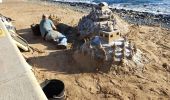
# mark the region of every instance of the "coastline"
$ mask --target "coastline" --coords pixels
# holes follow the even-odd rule
[[[114,13],[118,15],[124,20],[130,24],[140,25],[155,26],[167,29],[169,30],[170,28],[170,14],[157,14],[149,12],[143,12],[135,11],[131,10],[123,9],[110,8],[113,12]],[[84,3],[78,2],[70,2],[54,1],[56,2],[52,1],[49,1],[49,3],[53,4],[54,2],[54,6],[56,3],[56,5],[59,4],[69,7],[73,9],[79,10],[81,12],[89,13],[91,10],[94,5],[95,7],[95,4]]]
[[[155,26],[162,27],[160,28],[170,29],[170,15],[164,14],[157,14],[145,12],[141,12],[129,10],[119,9],[112,9],[113,12],[117,14],[123,19],[127,21],[129,23],[139,25]]]

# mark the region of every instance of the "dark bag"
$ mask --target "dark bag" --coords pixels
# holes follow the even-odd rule
[[[35,36],[41,36],[41,34],[39,24],[32,24],[31,27],[32,31]]]

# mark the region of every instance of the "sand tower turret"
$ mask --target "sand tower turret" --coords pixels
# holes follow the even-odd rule
[[[116,39],[120,37],[120,34],[117,28],[116,30],[115,27],[116,21],[113,15],[111,10],[109,8],[108,4],[104,2],[103,2],[99,4],[94,7],[93,8],[89,15],[83,17],[80,21],[78,25],[78,29],[80,33],[81,36],[84,37],[91,37],[97,35],[101,37],[105,41],[108,43],[109,43]]]

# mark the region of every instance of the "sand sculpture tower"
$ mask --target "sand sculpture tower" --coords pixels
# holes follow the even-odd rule
[[[82,52],[91,52],[87,54],[89,55],[87,56],[92,56],[92,58],[97,58],[104,59],[104,61],[102,62],[108,61],[112,61],[113,63],[114,64],[119,63],[117,64],[122,64],[123,60],[128,59],[128,60],[132,60],[133,55],[136,53],[136,49],[135,45],[131,42],[125,37],[121,36],[121,34],[119,31],[119,29],[116,29],[116,20],[114,17],[112,12],[107,3],[103,2],[93,7],[93,8],[89,15],[85,16],[79,21],[78,28],[81,37],[82,36],[84,38],[90,38],[88,42],[87,41],[80,47]],[[102,53],[97,53],[101,50],[104,51],[103,55],[101,56]]]
[[[80,35],[84,36],[86,36],[84,37],[89,36],[89,37],[97,35],[101,37],[102,39],[108,43],[109,43],[116,39],[120,37],[120,34],[118,30],[116,29],[115,28],[116,21],[113,15],[111,10],[109,8],[108,4],[104,2],[103,2],[99,4],[94,7],[93,8],[89,15],[83,17],[80,21],[78,25],[78,29],[80,33]]]

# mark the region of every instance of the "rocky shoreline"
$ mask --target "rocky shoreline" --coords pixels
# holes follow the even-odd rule
[[[170,15],[164,14],[157,14],[145,12],[141,12],[129,10],[121,9],[112,9],[113,12],[116,13],[122,18],[128,22],[133,24],[140,25],[156,26],[168,29],[170,29]]]
[[[126,21],[131,24],[140,25],[155,26],[167,29],[170,29],[170,15],[166,14],[157,14],[146,12],[142,12],[130,10],[122,9],[111,8],[113,12],[120,16],[120,17]],[[78,11],[82,12],[86,12],[86,13],[91,11],[91,9],[93,6],[97,6],[94,4],[85,3],[77,2],[70,2],[54,1],[49,1],[49,3],[61,4],[65,6],[69,6],[75,10]]]

